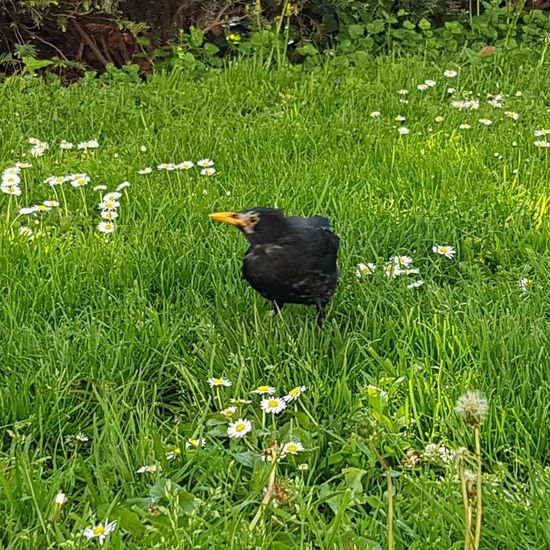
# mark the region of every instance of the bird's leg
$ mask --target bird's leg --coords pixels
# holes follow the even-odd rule
[[[317,322],[320,328],[321,326],[322,328],[325,318],[325,304],[319,300],[318,299],[315,303],[317,308]]]
[[[276,317],[277,315],[281,313],[284,306],[284,302],[278,302],[274,300],[272,303],[273,307],[272,312],[272,317]]]

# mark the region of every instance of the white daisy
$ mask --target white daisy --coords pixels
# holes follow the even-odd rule
[[[20,177],[17,173],[5,171],[2,176],[2,185],[10,186],[13,185],[19,185],[21,181]]]
[[[484,125],[488,126],[492,124],[492,120],[484,118],[481,118],[477,121]]]
[[[94,191],[105,191],[107,190],[107,186],[105,185],[98,185],[93,188]]]
[[[263,399],[260,403],[260,407],[266,412],[274,414],[278,414],[286,408],[286,404],[285,400],[281,398],[269,397],[270,398]]]
[[[62,140],[59,146],[61,150],[69,150],[74,148],[75,146],[74,144],[65,140]]]
[[[102,545],[109,534],[113,532],[116,526],[116,521],[109,523],[107,520],[104,526],[101,522],[93,527],[86,528],[83,532],[84,536],[89,539],[98,538],[99,544]]]
[[[186,449],[204,447],[205,443],[205,439],[203,438],[188,438],[185,445]]]
[[[81,150],[95,149],[99,147],[99,145],[98,141],[94,139],[95,140],[91,140],[79,143],[77,147],[80,151]]]
[[[372,263],[359,263],[355,274],[359,277],[366,275],[373,274],[376,270],[376,264]]]
[[[181,455],[181,450],[179,447],[175,447],[171,450],[166,452],[165,456],[167,460],[173,460],[179,456]]]
[[[215,174],[216,173],[216,169],[214,168],[203,168],[200,172],[201,175],[207,176],[211,176]]]
[[[456,252],[454,248],[454,247],[447,245],[437,245],[432,247],[432,251],[435,253],[446,256],[447,258],[451,259],[455,256]]]
[[[37,211],[34,205],[31,207],[25,207],[20,209],[19,211],[19,215],[29,215],[34,213]]]
[[[210,159],[206,158],[205,159],[201,159],[197,161],[197,165],[200,167],[207,168],[205,167],[210,167],[214,166],[214,161]]]
[[[282,452],[282,456],[291,455],[295,455],[304,450],[304,449],[303,445],[299,442],[295,441],[290,441],[283,446]]]
[[[242,398],[238,398],[236,399],[230,399],[230,402],[240,407],[242,407],[246,405],[250,404],[253,402],[251,400],[241,399]]]
[[[428,86],[425,84],[420,84],[416,86],[419,91],[424,91],[428,89]]]
[[[136,472],[137,473],[155,473],[161,470],[161,466],[156,464],[151,464],[149,465],[145,465],[139,468]]]
[[[459,127],[459,128],[465,130],[465,129],[469,129],[472,127],[469,124],[465,123],[464,124],[460,124]]]
[[[15,196],[20,196],[22,193],[20,187],[16,185],[6,185],[2,184],[0,187],[1,192],[7,194]]]
[[[538,130],[535,130],[534,133],[535,137],[540,137],[548,135],[550,135],[550,129],[542,129]]]
[[[126,181],[124,182],[123,182],[115,189],[118,191],[122,191],[122,190],[127,188],[131,186],[130,182]]]
[[[454,94],[456,91],[456,89],[452,87],[448,87],[447,89],[447,93],[450,95]]]
[[[168,170],[170,171],[176,169],[176,165],[172,163],[162,163],[158,165],[157,168],[159,171],[164,170]]]
[[[307,386],[298,386],[296,387],[291,389],[286,396],[282,398],[288,403],[293,401],[297,399],[307,390]]]
[[[139,169],[137,173],[141,175],[149,174],[152,173],[153,169],[151,167],[147,167],[145,168],[140,170]]]
[[[89,177],[78,177],[71,180],[71,185],[76,188],[85,186],[89,183],[90,179]]]
[[[444,117],[440,116],[438,116],[435,118],[435,122],[438,123],[442,123],[444,121]]]
[[[221,415],[228,419],[232,418],[235,414],[237,410],[237,407],[235,406],[231,406],[224,409],[221,411]]]
[[[424,281],[422,280],[418,280],[414,282],[407,285],[407,288],[412,289],[417,288],[423,285],[424,283]]]
[[[119,215],[116,211],[110,210],[102,210],[100,213],[101,218],[107,220],[113,221],[119,217]]]
[[[406,117],[399,115],[397,115],[394,120],[400,122],[402,122],[406,120]]]
[[[97,206],[101,209],[104,210],[113,210],[119,207],[121,203],[115,200],[105,200]]]
[[[379,118],[381,115],[382,114],[378,111],[374,111],[370,113],[370,117],[373,118]]]
[[[211,388],[212,387],[217,387],[221,386],[226,387],[230,387],[232,384],[232,382],[226,378],[221,377],[221,378],[210,377],[207,381]]]
[[[425,82],[424,82],[427,87],[431,88],[436,86],[436,81],[430,80],[425,80]]]
[[[458,72],[454,70],[445,70],[443,74],[444,74],[445,77],[450,78],[455,78],[458,74]]]
[[[409,94],[409,91],[406,89],[401,89],[396,92],[400,95],[405,95]]]
[[[410,130],[408,128],[404,127],[399,127],[398,129],[398,133],[401,135],[406,135],[410,133]]]
[[[43,205],[49,208],[56,208],[60,206],[60,203],[57,201],[45,201],[44,200]]]
[[[67,181],[65,176],[52,176],[45,179],[44,182],[50,185],[50,186],[61,185],[66,181]]]
[[[113,233],[115,230],[115,225],[111,222],[100,222],[98,226],[98,230],[102,233],[109,234],[109,233]]]
[[[194,163],[191,161],[184,161],[179,164],[176,166],[180,169],[184,170],[188,170],[194,167]]]
[[[143,145],[141,147],[140,145],[140,150],[141,152],[145,152],[147,151],[147,147]]]
[[[550,148],[550,142],[549,142],[545,140],[536,140],[538,141],[534,141],[534,145],[538,147],[539,148]]]
[[[403,272],[399,267],[399,265],[397,265],[393,262],[387,262],[384,266],[384,272],[385,276],[390,278],[394,278],[403,274]]]
[[[271,395],[275,393],[276,389],[272,387],[266,385],[262,385],[258,386],[254,391],[253,389],[252,393],[263,395]]]
[[[533,284],[533,280],[525,277],[520,280],[520,288],[522,292],[526,293],[532,288]]]
[[[18,169],[23,168],[23,169],[27,169],[32,167],[32,164],[27,162],[17,162],[16,164],[15,162],[14,168]]]
[[[33,235],[33,233],[32,229],[26,226],[22,226],[19,230],[19,235],[27,237],[29,237]]]
[[[243,437],[252,430],[252,426],[250,421],[246,419],[241,418],[236,421],[229,424],[227,430],[227,435],[231,438],[241,438]]]
[[[122,197],[122,193],[118,192],[110,192],[104,195],[104,201],[116,201],[120,198]]]
[[[508,117],[515,121],[519,119],[519,115],[517,112],[507,111],[504,114]]]
[[[394,262],[398,267],[408,267],[413,263],[413,259],[409,256],[404,255],[406,256],[393,256],[393,257],[389,259]]]

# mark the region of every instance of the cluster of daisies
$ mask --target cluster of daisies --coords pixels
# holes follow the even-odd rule
[[[93,150],[99,148],[99,142],[95,139],[94,139],[81,142],[76,145],[63,139],[58,146],[62,150],[68,150],[77,149],[83,151]],[[30,152],[31,156],[37,157],[42,156],[50,147],[49,143],[45,142],[33,137],[28,138],[28,143],[32,145]]]
[[[534,141],[535,146],[539,147],[540,148],[550,148],[550,143],[546,137],[546,136],[550,136],[550,128],[544,128],[546,129],[535,130],[534,133],[535,137],[540,137],[544,138]]]
[[[15,196],[21,196],[21,191],[20,185],[21,181],[21,170],[23,169],[32,167],[32,164],[19,162],[14,165],[5,169],[2,173],[0,188],[2,193]]]
[[[452,97],[451,104],[451,108],[461,111],[476,111],[480,108],[482,101],[479,97],[472,97],[475,93],[471,91],[462,92],[463,99],[457,99],[458,91],[452,87],[447,87],[447,93]],[[507,94],[501,93],[494,94],[486,93],[486,104],[495,109],[503,109],[508,96]],[[542,149],[550,148],[550,142],[544,137],[550,134],[550,129],[535,130],[535,137],[544,138],[534,141],[535,146]],[[416,86],[417,90],[424,92],[437,86],[436,80],[426,80]],[[400,97],[399,102],[403,104],[408,104],[409,89],[401,89],[396,92]],[[517,112],[508,110],[504,112],[504,116],[514,121],[519,120],[520,116]],[[456,78],[459,73],[455,70],[449,69],[444,71],[443,75],[449,79]],[[478,123],[484,126],[491,126],[493,123],[493,119],[482,117],[478,119]],[[402,136],[410,134],[410,129],[404,125],[397,127],[397,132]],[[374,119],[378,119],[382,116],[380,111],[372,111],[369,116]],[[459,129],[463,130],[467,130],[472,128],[471,124],[465,123],[459,124]],[[407,118],[399,114],[394,120],[400,123],[404,123]],[[444,119],[441,115],[435,118],[435,123],[441,123]],[[521,91],[517,91],[514,96],[519,97],[523,95]],[[514,141],[513,146],[518,145]],[[427,131],[431,131],[430,127]]]
[[[221,398],[219,398],[220,408],[218,412],[227,422],[226,435],[232,439],[243,439],[253,430],[253,422],[245,416],[244,409],[254,402],[250,399],[230,399],[230,405],[225,408],[221,407]],[[263,415],[269,414],[277,415],[284,411],[290,403],[299,399],[307,390],[307,386],[298,386],[288,391],[287,395],[280,397],[274,397],[276,390],[273,386],[263,385],[254,389],[251,393],[255,395],[262,396],[259,405]],[[262,460],[270,462],[283,459],[290,455],[296,455],[300,452],[305,450],[301,442],[292,438],[281,446],[273,442],[261,455]],[[211,377],[207,381],[211,388],[219,389],[231,387],[233,383],[228,379],[223,377],[219,378]],[[190,437],[185,440],[185,450],[191,450],[201,448],[206,445],[206,440],[201,437]],[[160,464],[153,463],[141,466],[135,472],[139,474],[153,474],[163,470]],[[165,453],[165,458],[170,461],[176,459],[182,455],[182,448],[178,446],[169,446]]]
[[[413,266],[413,260],[410,256],[404,255],[391,256],[388,261],[384,263],[383,269],[385,276],[391,279],[405,275],[418,275],[421,271]],[[359,263],[355,275],[361,277],[373,274],[377,269],[377,264],[368,262],[370,263]],[[436,245],[431,248],[434,253],[453,259],[456,253],[455,248],[448,245]],[[407,288],[415,289],[421,286],[425,283],[421,278],[407,285]]]
[[[120,205],[119,201],[122,196],[122,191],[131,185],[129,182],[125,181],[118,186],[115,191],[109,192],[102,196],[98,207],[100,210],[100,216],[102,219],[98,226],[98,230],[102,233],[107,234],[115,232],[115,221],[119,216],[117,209]],[[107,186],[103,185],[98,185],[94,187],[94,191],[98,191],[102,193],[107,190]]]
[[[162,163],[157,166],[157,171],[172,171],[183,170],[185,171],[190,170],[195,167],[195,163],[192,161],[184,161],[180,163]],[[197,161],[196,166],[201,167],[200,174],[204,176],[213,176],[216,172],[213,159],[205,158]],[[153,172],[153,167],[147,167],[138,171],[138,174],[143,175],[149,174]]]
[[[275,397],[276,390],[273,386],[263,385],[253,390],[251,394],[262,396],[259,405],[264,414],[268,414],[277,415],[284,411],[290,403],[299,399],[307,389],[306,386],[298,386],[292,389],[284,397]],[[228,421],[228,426],[226,432],[228,437],[237,439],[242,438],[252,431],[252,422],[241,414],[244,407],[253,402],[251,400],[239,399],[231,399],[232,406],[221,411],[221,415],[225,417]],[[281,459],[288,454],[296,454],[305,449],[299,441],[290,441],[282,447],[280,455]],[[226,378],[217,378],[213,377],[208,379],[208,384],[213,388],[218,388],[229,387],[233,384]],[[236,417],[240,417],[235,420],[232,420]]]

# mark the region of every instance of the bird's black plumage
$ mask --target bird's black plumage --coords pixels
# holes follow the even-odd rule
[[[246,237],[250,245],[243,260],[243,278],[279,310],[288,303],[315,305],[318,311],[318,321],[321,325],[324,320],[324,309],[334,293],[338,283],[337,258],[339,239],[333,231],[329,220],[318,215],[310,218],[294,217],[285,217],[281,210],[261,207],[256,207],[236,214],[228,213],[220,213],[225,219],[216,214],[211,217],[238,226]]]

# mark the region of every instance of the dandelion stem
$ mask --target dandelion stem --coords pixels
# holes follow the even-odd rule
[[[369,446],[375,455],[385,474],[387,483],[388,506],[387,511],[387,546],[388,550],[395,550],[394,533],[394,514],[393,491],[393,481],[391,473],[391,469],[386,461],[378,450],[372,437],[368,441]]]
[[[480,545],[482,522],[482,470],[481,447],[481,434],[480,427],[476,427],[474,430],[475,444],[477,477],[476,484],[476,524],[474,544],[474,549],[479,550]]]
[[[458,460],[458,472],[461,485],[464,510],[465,539],[464,542],[464,550],[471,550],[471,508],[469,504],[467,485],[464,473],[464,463],[461,456]]]
[[[277,464],[278,457],[277,453],[274,453],[273,458],[273,463],[269,478],[268,483],[265,494],[258,510],[254,517],[249,526],[249,530],[252,531],[254,530],[263,513],[265,509],[269,504],[272,498],[276,482]]]

